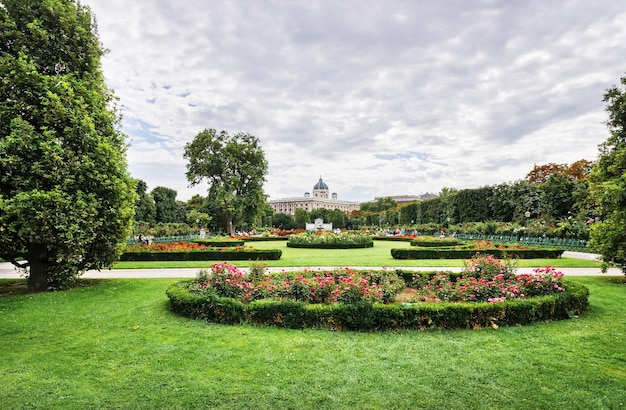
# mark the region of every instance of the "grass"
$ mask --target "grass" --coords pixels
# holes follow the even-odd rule
[[[626,322],[625,283],[622,277],[575,277],[570,279],[587,285],[591,291],[589,311],[571,320],[494,330],[369,333],[346,333],[310,330],[303,331],[245,326],[222,326],[178,317],[169,312],[164,291],[173,279],[84,280],[80,286],[70,291],[40,294],[22,294],[24,280],[0,280],[0,375],[0,408],[23,409],[67,408],[174,409],[204,408],[227,409],[390,409],[448,408],[453,409],[512,408],[537,409],[577,408],[612,409],[626,406]]]
[[[463,267],[463,260],[397,260],[392,258],[390,252],[391,248],[401,248],[410,246],[409,242],[379,241],[374,241],[374,247],[359,249],[312,249],[288,248],[285,241],[266,241],[264,242],[251,242],[252,246],[257,249],[279,249],[283,252],[281,259],[276,261],[266,261],[269,267],[333,266],[398,267],[402,266],[421,267]],[[519,260],[518,266],[523,268],[553,266],[557,268],[601,268],[601,262],[572,258],[560,258],[556,259],[543,259]],[[209,268],[217,261],[183,261],[179,262],[117,262],[113,268],[123,269],[146,268]],[[252,262],[246,261],[231,261],[235,266],[246,267]]]

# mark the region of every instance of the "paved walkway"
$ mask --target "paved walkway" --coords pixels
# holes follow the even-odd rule
[[[117,269],[97,271],[88,271],[81,277],[86,278],[190,278],[195,277],[199,270],[198,268],[178,268],[174,269]],[[612,268],[608,269],[607,273],[602,273],[599,268],[561,268],[556,270],[561,272],[566,276],[620,276],[624,274],[617,268]],[[20,274],[11,263],[0,263],[0,278],[21,278]],[[399,269],[415,271],[438,271],[442,270],[459,271],[463,268],[425,267],[399,267]],[[598,259],[598,255],[580,252],[571,252],[567,251],[562,256],[569,257],[596,260]],[[316,267],[312,268],[296,267],[280,267],[278,268],[268,268],[268,271],[273,272],[288,271],[310,269],[334,269],[331,267]],[[532,273],[533,268],[518,268],[517,274]],[[376,267],[363,267],[355,266],[354,269],[372,269]]]

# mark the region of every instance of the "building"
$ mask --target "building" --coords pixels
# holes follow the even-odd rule
[[[418,195],[401,195],[393,196],[377,197],[372,201],[368,201],[368,203],[376,203],[380,199],[386,198],[390,198],[394,200],[399,206],[402,205],[411,203],[416,201],[420,201],[428,199],[435,198],[436,195],[429,193]]]
[[[343,201],[337,199],[337,193],[333,193],[329,195],[330,191],[326,183],[324,183],[321,176],[318,183],[313,186],[312,194],[306,191],[303,197],[299,197],[285,198],[273,200],[269,200],[269,204],[273,209],[275,213],[282,213],[295,215],[295,210],[299,208],[309,212],[320,208],[332,210],[337,208],[347,214],[355,210],[360,210],[360,202]]]

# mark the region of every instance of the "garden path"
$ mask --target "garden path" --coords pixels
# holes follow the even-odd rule
[[[117,269],[97,271],[88,271],[81,277],[86,278],[189,278],[194,278],[199,270],[198,268],[179,268],[175,269]],[[557,270],[562,272],[565,276],[620,276],[624,274],[617,268],[612,268],[608,269],[607,273],[602,273],[599,268],[559,268]],[[20,272],[16,270],[11,263],[0,263],[0,278],[5,279],[16,278],[20,278]],[[596,260],[600,257],[595,254],[580,252],[574,252],[566,251],[563,256],[577,258]],[[403,270],[422,271],[438,271],[442,270],[459,271],[463,268],[421,267],[402,267]],[[304,267],[278,267],[276,268],[268,268],[268,272],[274,272],[300,270],[304,270]],[[532,273],[532,268],[519,268],[517,274]],[[313,267],[307,269],[314,270],[334,269],[333,267]],[[354,266],[353,269],[372,269],[372,267],[364,267]],[[245,272],[245,267],[241,269]]]

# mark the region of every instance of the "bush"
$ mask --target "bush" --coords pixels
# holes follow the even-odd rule
[[[231,247],[244,246],[245,242],[243,240],[235,239],[231,239],[226,238],[222,239],[197,239],[192,241],[193,243],[207,246],[208,247]]]
[[[411,241],[411,246],[428,247],[449,247],[454,246],[463,245],[465,242],[456,238],[450,237],[446,238],[430,237],[417,237]]]
[[[490,256],[481,256],[469,261],[462,273],[447,272],[410,275],[401,271],[395,276],[390,272],[353,272],[349,270],[334,271],[332,275],[316,272],[317,277],[310,272],[278,274],[275,282],[268,274],[254,286],[251,282],[252,274],[245,276],[237,268],[226,263],[213,265],[212,274],[202,270],[195,280],[184,280],[170,286],[167,291],[171,310],[185,316],[221,323],[247,323],[299,329],[307,327],[335,330],[355,330],[362,331],[408,329],[472,329],[529,324],[539,321],[565,319],[583,312],[588,304],[588,289],[562,280],[562,275],[551,268],[539,269],[532,275],[513,276],[510,266]],[[392,303],[400,289],[405,286],[401,278],[422,291],[434,293],[444,303]],[[363,291],[373,284],[382,284],[383,294],[368,298]],[[358,280],[347,279],[349,273]]]
[[[126,252],[121,255],[120,260],[123,261],[184,261],[188,260],[193,261],[208,261],[213,260],[218,261],[222,261],[226,259],[233,260],[279,260],[283,253],[280,249],[258,250],[230,250],[227,248],[207,248],[207,251],[185,252]]]
[[[301,248],[343,249],[364,248],[373,247],[373,239],[369,236],[357,233],[343,232],[338,234],[332,233],[308,233],[308,232],[290,236],[287,244],[288,247]]]
[[[226,324],[238,324],[243,322],[255,325],[265,325],[295,329],[312,328],[333,330],[374,331],[448,329],[478,329],[490,327],[525,325],[543,321],[568,319],[573,315],[581,315],[588,306],[588,290],[583,286],[564,281],[564,291],[556,294],[528,299],[519,299],[497,303],[427,303],[393,304],[388,305],[363,302],[352,304],[306,304],[302,302],[266,300],[255,301],[245,305],[233,299],[207,295],[204,299],[189,293],[186,289],[194,280],[186,280],[171,285],[166,292],[170,302],[170,309],[177,314],[191,318]]]
[[[465,249],[447,248],[405,249],[391,249],[391,254],[394,259],[468,259],[473,257],[478,251],[491,254],[498,258],[505,258],[510,257],[523,259],[546,258],[559,258],[563,253],[564,249],[552,249],[548,248],[542,249]]]

